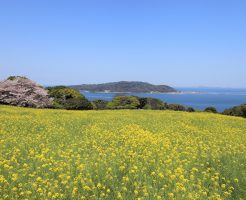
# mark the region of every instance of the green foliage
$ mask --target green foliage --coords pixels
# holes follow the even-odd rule
[[[217,113],[217,111],[215,107],[207,107],[207,109],[206,107],[204,111],[206,112]]]
[[[142,109],[146,109],[159,110],[163,110],[167,108],[167,104],[158,99],[152,98],[144,98],[138,97],[138,99],[140,103],[140,104],[139,108]]]
[[[69,88],[65,86],[58,86],[54,87],[49,87],[47,88],[49,92],[49,95],[54,98],[58,99],[65,100],[72,98],[78,98],[83,97],[78,90],[77,90],[70,88]]]
[[[63,86],[57,86],[55,87],[48,87],[48,92],[50,97],[53,98],[53,104],[54,108],[62,108],[70,110],[89,110],[93,108],[91,103],[82,95],[81,95],[79,91],[74,89]]]
[[[139,106],[140,109],[142,109],[146,106],[147,102],[147,98],[144,98],[135,96],[139,101],[140,105]]]
[[[195,109],[191,107],[188,107],[186,111],[189,112],[195,112]]]
[[[246,119],[246,105],[242,105],[241,107],[243,115],[243,117],[245,117]]]
[[[223,114],[228,115],[234,116],[238,116],[246,118],[246,104],[241,104],[243,105],[233,107],[225,110],[223,113]]]
[[[125,81],[121,81],[119,82],[115,82],[99,84],[87,84],[71,86],[74,88],[85,91],[89,91],[100,92],[98,91],[104,92],[105,90],[113,92],[123,92],[121,93],[128,92],[145,92],[143,93],[150,92],[175,92],[177,91],[173,88],[169,86],[165,85],[154,85],[144,82],[138,82],[132,81],[134,82]]]
[[[87,99],[83,98],[71,98],[66,100],[64,105],[65,109],[70,110],[89,110],[93,109],[92,104]]]
[[[139,99],[133,96],[117,96],[115,97],[114,97],[112,101],[108,103],[107,108],[112,109],[135,109],[139,108],[140,104],[139,100],[137,100]]]
[[[186,107],[182,105],[178,104],[168,104],[167,107],[167,109],[177,111],[186,111]]]
[[[98,100],[94,100],[91,102],[93,106],[93,109],[99,110],[103,110],[107,109],[107,107],[108,101],[99,99]]]

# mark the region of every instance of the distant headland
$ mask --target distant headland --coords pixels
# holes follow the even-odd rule
[[[143,93],[152,93],[150,92],[157,93],[163,93],[178,92],[175,89],[167,85],[154,85],[146,82],[132,81],[122,81],[118,82],[114,82],[98,84],[87,84],[75,85],[69,86],[69,87],[80,90],[81,91],[100,92],[124,92]]]

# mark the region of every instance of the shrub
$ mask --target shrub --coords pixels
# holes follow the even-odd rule
[[[93,108],[91,103],[82,95],[81,95],[79,91],[65,86],[58,86],[54,87],[48,87],[48,92],[50,97],[53,98],[53,107],[56,108],[62,108],[70,110],[88,110]]]
[[[50,96],[56,99],[65,100],[72,98],[76,98],[85,97],[81,95],[79,91],[71,88],[65,87],[67,86],[56,86],[54,87],[49,87],[47,88]]]
[[[191,107],[188,107],[187,110],[187,112],[195,112],[195,109]]]
[[[215,107],[208,107],[203,110],[206,112],[217,113],[217,111]]]
[[[242,117],[246,118],[246,105],[242,105],[241,108],[243,114]]]
[[[158,110],[162,110],[166,109],[167,106],[165,105],[167,104],[158,99],[152,98],[138,98],[140,103],[140,104],[139,108],[142,109],[147,109]]]
[[[67,99],[64,104],[65,109],[70,110],[89,110],[93,109],[92,104],[87,99],[83,98],[69,98],[71,99]]]
[[[168,104],[167,107],[167,109],[177,111],[186,111],[186,107],[182,105],[178,104]]]
[[[138,108],[141,109],[142,109],[146,106],[147,102],[147,98],[141,97],[137,97],[136,95],[137,100],[138,98],[139,103],[140,103]]]
[[[117,96],[113,98],[113,100],[108,103],[107,108],[112,109],[135,109],[139,108],[140,104],[139,100],[138,99],[138,98],[131,96]]]
[[[241,104],[243,105],[233,107],[225,110],[223,113],[223,114],[228,115],[234,116],[238,116],[246,118],[246,104]]]
[[[103,100],[97,99],[99,100],[94,100],[91,102],[93,106],[93,109],[99,110],[103,110],[107,109],[107,107],[108,101],[104,100]]]

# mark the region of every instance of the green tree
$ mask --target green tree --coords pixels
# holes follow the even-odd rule
[[[107,109],[107,107],[108,101],[99,99],[98,100],[94,100],[91,102],[93,106],[93,109],[99,110],[103,110]]]
[[[223,114],[227,115],[236,116],[242,117],[246,118],[246,104],[242,104],[242,105],[237,106],[224,110]]]
[[[50,97],[53,98],[53,104],[54,108],[61,108],[71,110],[89,110],[93,108],[91,103],[82,95],[81,95],[79,91],[65,86],[58,86],[54,87],[48,87],[48,92]]]
[[[140,103],[140,104],[139,108],[142,109],[146,109],[159,110],[163,110],[167,108],[167,104],[158,99],[154,98],[144,98],[138,97],[138,99]]]
[[[243,105],[241,106],[242,112],[243,115],[242,115],[245,119],[246,117],[246,105]]]
[[[168,104],[167,107],[167,109],[177,111],[186,111],[186,107],[182,105],[178,104]]]
[[[64,104],[65,109],[70,110],[89,110],[93,109],[92,104],[87,99],[83,98],[69,98],[71,99],[67,99]]]
[[[188,107],[187,110],[187,112],[195,112],[195,109],[191,107]]]
[[[107,108],[112,109],[135,109],[139,108],[140,104],[139,100],[135,97],[131,96],[117,96],[113,98],[113,100],[108,103]]]
[[[203,110],[206,112],[217,113],[217,111],[215,107],[208,107]]]

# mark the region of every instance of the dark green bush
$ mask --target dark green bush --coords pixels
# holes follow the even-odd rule
[[[168,104],[167,107],[167,109],[177,111],[186,111],[186,107],[182,105],[178,104]]]
[[[61,108],[71,110],[88,110],[93,109],[92,104],[82,95],[81,95],[79,91],[65,86],[58,86],[54,87],[48,87],[48,92],[50,97],[53,98],[53,107],[56,108]]]
[[[206,112],[217,113],[217,111],[215,107],[208,107],[203,110]]]
[[[138,99],[140,103],[140,104],[139,108],[142,109],[146,109],[159,110],[163,110],[167,108],[167,107],[166,103],[165,103],[158,99],[152,98],[144,98],[138,97]]]
[[[112,101],[111,101],[107,104],[107,108],[112,109],[135,109],[139,108],[140,104],[139,100],[138,99],[138,98],[131,96],[118,96],[114,97]]]
[[[93,109],[99,110],[103,110],[107,109],[107,107],[108,101],[104,100],[103,100],[97,99],[99,100],[94,100],[91,102],[93,106]]]
[[[189,112],[195,112],[195,109],[191,107],[188,107],[186,111]]]
[[[222,113],[226,115],[237,116],[246,118],[246,104],[241,104],[243,105],[233,107],[225,110],[225,111]]]
[[[67,86],[56,86],[54,87],[49,87],[47,88],[50,96],[56,99],[65,100],[72,98],[76,98],[85,97],[81,95],[79,91],[71,88],[65,87]]]
[[[139,107],[137,108],[142,109],[146,106],[147,102],[147,98],[134,96],[138,99],[139,103]]]
[[[93,109],[92,104],[87,99],[83,98],[69,98],[71,99],[67,99],[64,104],[65,109],[70,110],[89,110]]]

